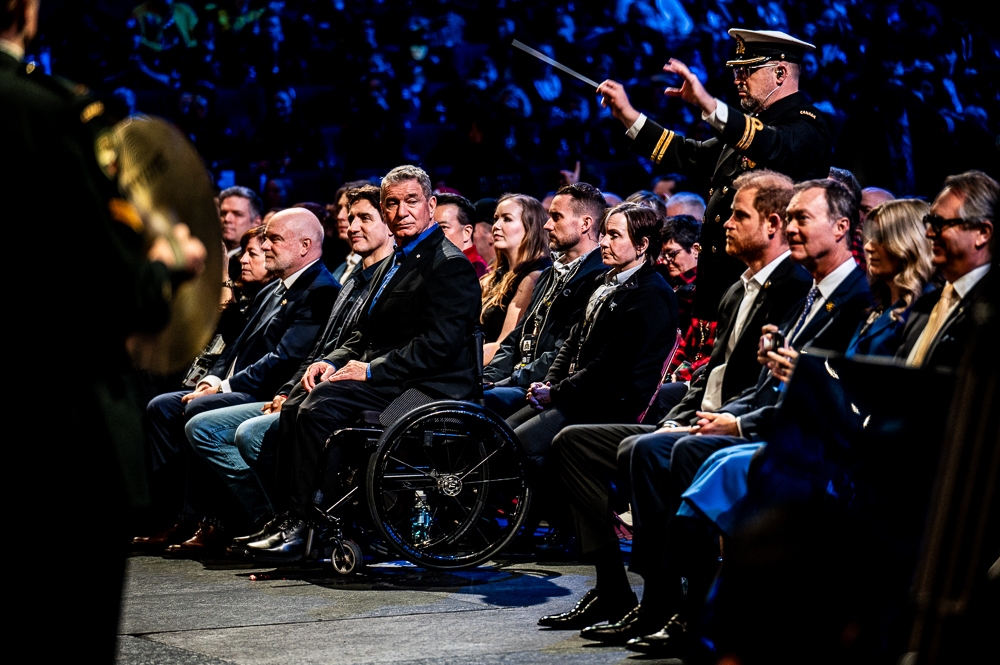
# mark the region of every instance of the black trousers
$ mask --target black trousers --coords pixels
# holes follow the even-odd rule
[[[613,523],[611,485],[614,479],[628,483],[631,445],[634,436],[652,432],[655,428],[651,425],[625,424],[606,424],[602,425],[576,425],[567,427],[558,433],[552,443],[552,456],[562,495],[567,498],[573,528],[580,541],[582,553],[588,554],[617,541]],[[619,458],[619,448],[624,448],[623,456]]]
[[[343,453],[335,439],[323,464],[323,451],[326,441],[335,430],[353,424],[361,412],[368,410],[382,411],[399,395],[398,391],[373,387],[366,382],[355,381],[321,382],[308,394],[301,386],[296,386],[282,407],[279,423],[279,437],[277,455],[277,473],[278,493],[288,498],[288,509],[304,519],[310,515],[316,492],[326,476],[333,477],[339,469]]]
[[[633,548],[629,569],[645,577],[656,575],[664,569],[669,528],[680,506],[682,493],[689,487],[699,467],[715,451],[747,441],[737,437],[710,435],[689,435],[682,433],[659,432],[637,438],[631,453],[632,508],[634,521]]]

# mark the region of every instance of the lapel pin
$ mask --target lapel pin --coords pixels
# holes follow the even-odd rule
[[[834,307],[834,303],[830,302],[826,302],[825,309],[829,312],[833,311]]]
[[[763,288],[766,289],[770,287],[771,285],[771,281],[769,280],[767,280],[764,285]]]
[[[287,299],[282,299],[282,301],[280,303],[281,306],[283,306],[287,304]]]

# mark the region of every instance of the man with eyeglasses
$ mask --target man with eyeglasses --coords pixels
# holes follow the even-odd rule
[[[736,39],[736,56],[726,64],[732,68],[742,111],[709,94],[695,74],[680,60],[670,59],[663,71],[681,77],[681,87],[667,87],[665,95],[678,97],[700,109],[702,119],[710,125],[716,136],[704,142],[688,139],[659,125],[631,106],[622,84],[608,79],[597,88],[603,103],[627,127],[633,150],[669,170],[712,180],[700,243],[703,249],[698,262],[698,286],[694,316],[715,321],[721,296],[738,278],[746,266],[726,253],[724,222],[728,220],[735,191],[732,182],[743,173],[761,167],[787,175],[796,181],[827,177],[830,164],[830,139],[822,113],[808,104],[799,89],[800,62],[803,55],[816,47],[782,32],[732,29],[728,33]]]
[[[947,282],[943,287],[920,298],[913,305],[904,333],[904,341],[896,357],[915,367],[957,367],[970,334],[978,307],[987,301],[986,275],[992,264],[994,241],[994,221],[1000,188],[997,181],[981,171],[973,170],[948,177],[924,220],[927,236],[932,242],[933,255],[932,261]]]

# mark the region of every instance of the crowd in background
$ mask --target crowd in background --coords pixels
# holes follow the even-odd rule
[[[43,5],[43,30],[31,53],[54,73],[120,99],[119,113],[139,111],[171,118],[191,137],[217,177],[230,170],[241,183],[275,179],[274,189],[290,201],[321,198],[317,190],[353,178],[380,175],[402,160],[425,164],[437,179],[472,199],[516,190],[541,196],[559,186],[559,171],[583,161],[583,180],[624,195],[652,173],[652,163],[627,156],[627,141],[591,89],[510,46],[516,38],[598,81],[611,77],[627,85],[635,104],[667,127],[697,138],[711,137],[690,108],[665,98],[662,65],[670,56],[686,61],[717,97],[732,97],[732,79],[723,65],[730,51],[728,27],[784,30],[819,46],[803,60],[803,90],[828,116],[836,138],[833,163],[853,171],[863,186],[880,186],[896,193],[932,196],[945,176],[967,168],[994,169],[998,70],[997,39],[973,8],[942,3],[848,0],[796,3],[785,0],[619,0],[585,8],[576,2],[507,0],[485,7],[473,2],[362,2],[286,0],[148,1],[91,0]],[[703,194],[707,183],[693,183],[692,190]]]

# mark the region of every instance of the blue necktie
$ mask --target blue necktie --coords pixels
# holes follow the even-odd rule
[[[398,250],[395,254],[393,265],[387,273],[379,287],[372,301],[368,311],[369,316],[383,291],[405,258],[404,250]]]
[[[812,307],[812,306],[820,292],[817,286],[813,286],[807,295],[806,302],[803,311],[791,333],[787,338],[790,345],[794,341],[804,324]]]

